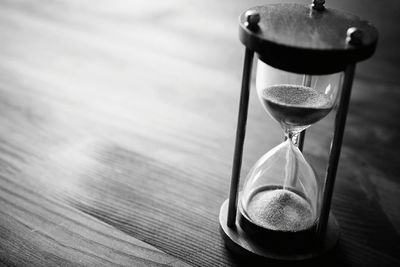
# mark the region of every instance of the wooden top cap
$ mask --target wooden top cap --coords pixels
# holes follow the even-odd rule
[[[239,33],[241,42],[248,48],[256,52],[261,60],[274,67],[287,71],[305,74],[328,74],[342,71],[348,65],[368,58],[373,55],[377,43],[378,33],[375,27],[368,22],[354,15],[329,8],[318,10],[310,6],[298,4],[272,4],[270,5],[254,7],[242,13],[239,18],[240,29]]]

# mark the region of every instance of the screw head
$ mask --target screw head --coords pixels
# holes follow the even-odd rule
[[[254,29],[258,27],[258,23],[260,22],[260,15],[257,11],[253,10],[247,10],[245,14],[247,27],[251,29]]]
[[[312,7],[314,9],[319,11],[323,11],[325,9],[324,4],[325,4],[325,0],[313,0]]]
[[[364,34],[363,33],[361,30],[355,27],[352,27],[347,30],[347,36],[346,41],[350,44],[354,45],[358,45],[362,44]]]

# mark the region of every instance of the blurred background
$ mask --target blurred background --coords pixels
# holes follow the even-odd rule
[[[63,257],[34,241],[38,237],[22,235],[21,229],[13,225],[17,208],[36,209],[28,204],[41,195],[35,206],[51,209],[48,202],[55,201],[94,218],[155,247],[187,263],[197,266],[232,266],[241,264],[224,247],[219,233],[218,216],[220,205],[228,197],[244,50],[238,38],[238,15],[249,7],[279,1],[214,1],[172,0],[156,1],[100,0],[96,1],[60,0],[0,0],[0,152],[2,211],[8,219],[0,219],[0,233],[11,231],[4,239],[1,260],[18,265],[20,258],[38,264],[31,255],[43,251]],[[400,96],[400,1],[327,0],[325,6],[353,13],[373,23],[380,33],[376,54],[370,59],[357,65],[352,97],[333,202],[333,209],[342,228],[342,240],[334,264],[342,266],[394,266],[399,263],[400,203],[399,110]],[[256,160],[283,140],[281,129],[263,110],[253,89],[251,93],[248,126],[242,172],[242,180]],[[323,176],[331,135],[332,115],[310,128],[305,141],[305,154],[319,174]],[[53,222],[56,230],[47,234],[56,241],[75,247],[75,240],[66,237],[60,241],[59,222]],[[31,245],[17,251],[12,245],[21,240]],[[29,212],[21,212],[18,218],[29,222]],[[87,247],[87,252],[97,253],[95,248]],[[311,3],[291,0],[278,2]],[[13,206],[5,201],[15,198]]]

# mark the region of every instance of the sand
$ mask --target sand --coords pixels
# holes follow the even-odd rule
[[[289,231],[297,231],[304,230],[311,227],[315,221],[310,204],[303,198],[297,194],[291,191],[283,189],[262,191],[254,195],[250,201],[247,208],[247,213],[251,220],[258,225],[272,230]]]
[[[329,103],[328,97],[314,89],[310,87],[301,86],[297,85],[279,85],[269,87],[263,90],[262,95],[263,98],[270,101],[281,105],[301,107],[316,108],[327,107]]]

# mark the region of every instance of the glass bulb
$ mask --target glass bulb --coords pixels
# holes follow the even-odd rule
[[[304,230],[313,226],[317,218],[317,212],[319,205],[319,199],[316,175],[312,168],[304,158],[299,149],[288,139],[268,152],[261,158],[256,163],[247,176],[241,199],[241,204],[245,214],[250,220],[259,226],[272,230],[287,231],[295,231]]]
[[[291,236],[287,238],[286,242],[292,242],[289,240],[303,240],[304,233],[314,234],[319,215],[320,203],[320,197],[318,181],[316,174],[297,146],[298,134],[303,130],[325,117],[334,107],[342,81],[342,72],[329,75],[312,75],[291,73],[276,69],[267,65],[259,60],[257,67],[257,75],[256,82],[257,92],[262,105],[269,115],[280,124],[287,139],[282,143],[269,151],[257,161],[248,174],[241,194],[240,205],[240,210],[245,222],[242,229],[252,229],[251,232],[264,231],[263,234],[272,232],[301,233],[295,237]]]
[[[257,67],[257,74],[256,85],[259,98],[263,106],[273,119],[277,121],[281,126],[286,134],[297,134],[311,125],[325,117],[333,109],[340,88],[342,77],[342,73],[337,73],[329,75],[322,75],[314,76],[290,73],[276,69],[267,65],[259,60]]]

